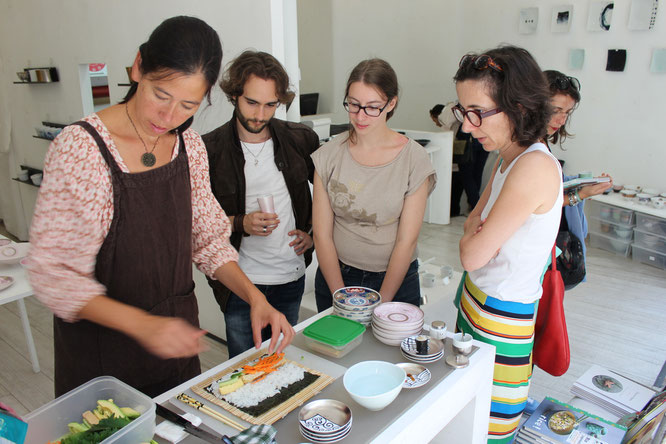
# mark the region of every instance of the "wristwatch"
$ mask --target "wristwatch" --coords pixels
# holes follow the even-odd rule
[[[579,204],[580,202],[580,200],[577,194],[572,191],[569,191],[568,194],[569,206],[575,206]]]

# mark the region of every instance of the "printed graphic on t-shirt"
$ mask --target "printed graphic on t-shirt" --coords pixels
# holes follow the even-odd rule
[[[353,220],[361,226],[377,226],[377,213],[367,214],[366,209],[354,208],[354,202],[356,198],[356,194],[352,194],[346,185],[335,180],[331,179],[329,183],[329,193],[334,212],[339,216],[347,220]],[[363,186],[359,183],[358,192],[362,190]]]

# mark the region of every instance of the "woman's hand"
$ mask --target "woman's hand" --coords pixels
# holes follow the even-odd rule
[[[147,315],[145,320],[141,323],[141,327],[132,334],[132,337],[144,347],[149,352],[163,359],[191,357],[205,351],[207,347],[203,340],[206,331],[197,328],[180,318]]]
[[[277,214],[273,213],[265,213],[258,211],[252,213],[246,214],[243,220],[243,228],[246,233],[250,235],[267,236],[271,234],[279,224],[279,220]]]
[[[606,173],[602,173],[601,177],[609,177],[611,181],[597,184],[593,185],[584,186],[579,189],[578,193],[581,199],[585,199],[593,196],[601,194],[605,191],[609,189],[613,186],[613,182],[611,176]]]
[[[276,354],[282,352],[287,345],[291,342],[295,334],[293,328],[289,323],[284,315],[269,304],[267,300],[264,298],[252,304],[251,307],[250,318],[252,327],[254,344],[257,349],[261,346],[262,340],[261,330],[270,324],[272,335],[269,345],[268,353],[271,354],[277,345],[282,332],[283,338],[276,350]]]
[[[288,245],[293,247],[297,255],[301,255],[313,246],[313,240],[311,236],[305,232],[301,230],[293,230],[288,233],[289,236],[296,236],[296,238]]]

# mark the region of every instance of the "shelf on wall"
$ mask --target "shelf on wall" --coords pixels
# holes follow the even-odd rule
[[[59,77],[57,69],[54,67],[42,67],[38,68],[26,68],[22,71],[27,75],[28,80],[26,81],[22,80],[13,82],[15,84],[43,84],[59,82]],[[34,71],[34,77],[37,80],[31,81],[29,80],[31,76],[29,72]]]
[[[24,165],[20,165],[21,169],[29,170],[28,171],[28,177],[33,176],[31,175],[38,174],[38,173],[43,175],[43,171],[40,169]],[[18,178],[12,178],[12,180],[39,188],[41,186],[35,184],[29,179],[25,181]]]
[[[50,141],[55,140],[47,137],[44,137],[36,135],[31,136],[34,138],[46,140]]]
[[[120,86],[127,87],[131,86],[131,83],[118,83],[117,86]]]

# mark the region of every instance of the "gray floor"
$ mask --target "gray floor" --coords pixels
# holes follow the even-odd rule
[[[569,389],[574,381],[594,362],[649,386],[653,384],[666,358],[666,272],[601,250],[590,249],[588,253],[588,282],[566,293],[565,304],[571,347],[571,367],[563,377],[553,377],[537,369],[532,382],[531,395],[539,400],[548,395],[564,401],[571,399]],[[13,407],[22,415],[53,399],[53,370],[52,315],[31,296],[26,302],[42,370],[36,374],[32,372],[16,303],[0,305],[0,401]],[[420,258],[435,257],[434,264],[449,264],[459,271],[458,242],[462,232],[463,217],[457,217],[447,226],[424,224],[419,241]],[[226,348],[208,339],[210,349],[201,354],[202,366],[207,369],[227,359]]]

